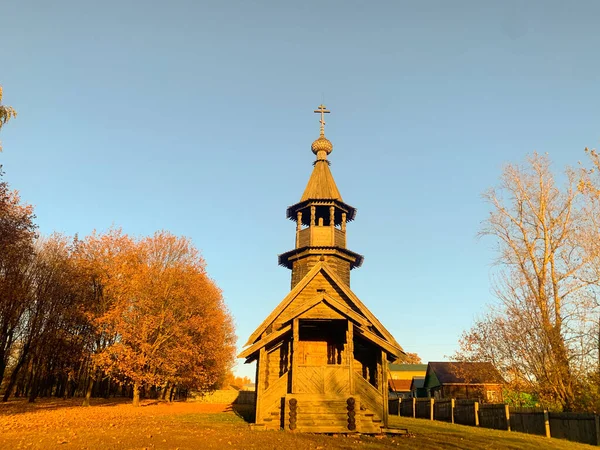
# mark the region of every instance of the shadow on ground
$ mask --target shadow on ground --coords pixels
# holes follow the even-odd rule
[[[233,411],[237,416],[241,418],[248,423],[255,423],[255,405],[239,404],[234,404],[229,405],[226,411]]]

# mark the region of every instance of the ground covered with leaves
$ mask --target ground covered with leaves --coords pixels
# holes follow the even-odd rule
[[[146,401],[136,408],[122,400],[93,399],[91,407],[80,407],[81,400],[54,400],[42,399],[34,404],[16,400],[0,405],[0,449],[50,449],[54,448],[91,449],[321,449],[347,449],[412,448],[437,449],[441,448],[498,449],[581,449],[590,447],[559,440],[542,438],[520,434],[473,428],[415,419],[392,418],[391,425],[408,428],[412,434],[405,437],[342,435],[331,436],[282,432],[252,431],[240,412],[233,411],[231,406],[188,402],[165,403]]]

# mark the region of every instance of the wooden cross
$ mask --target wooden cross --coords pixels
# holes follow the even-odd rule
[[[319,105],[318,109],[313,112],[316,113],[320,113],[321,115],[320,124],[320,134],[324,136],[324,126],[326,122],[324,120],[324,114],[329,113],[331,112],[322,104],[320,105]]]

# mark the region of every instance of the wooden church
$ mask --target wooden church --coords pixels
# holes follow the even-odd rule
[[[377,433],[387,426],[388,412],[388,362],[397,360],[404,352],[394,338],[350,289],[350,270],[361,266],[364,257],[346,248],[346,226],[355,218],[356,210],[343,201],[330,170],[328,156],[334,147],[324,134],[324,114],[330,112],[321,104],[316,112],[321,114],[320,137],[312,143],[312,150],[316,157],[312,174],[300,201],[287,209],[287,217],[296,222],[295,248],[279,256],[279,264],[291,269],[291,291],[253,333],[238,357],[257,362],[256,389],[256,426],[263,428],[328,433],[346,433],[350,432]]]

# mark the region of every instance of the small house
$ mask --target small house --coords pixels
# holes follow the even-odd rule
[[[490,362],[429,362],[423,386],[427,391],[429,396],[436,399],[478,399],[482,402],[491,403],[498,403],[503,401],[502,388],[504,381],[495,367]]]
[[[425,376],[415,376],[412,380],[410,388],[410,397],[415,398],[427,398],[427,391],[424,387],[425,380]]]
[[[419,377],[424,378],[427,368],[427,364],[389,364],[388,368],[389,372],[389,398],[407,398],[411,397],[411,385],[414,378]]]

